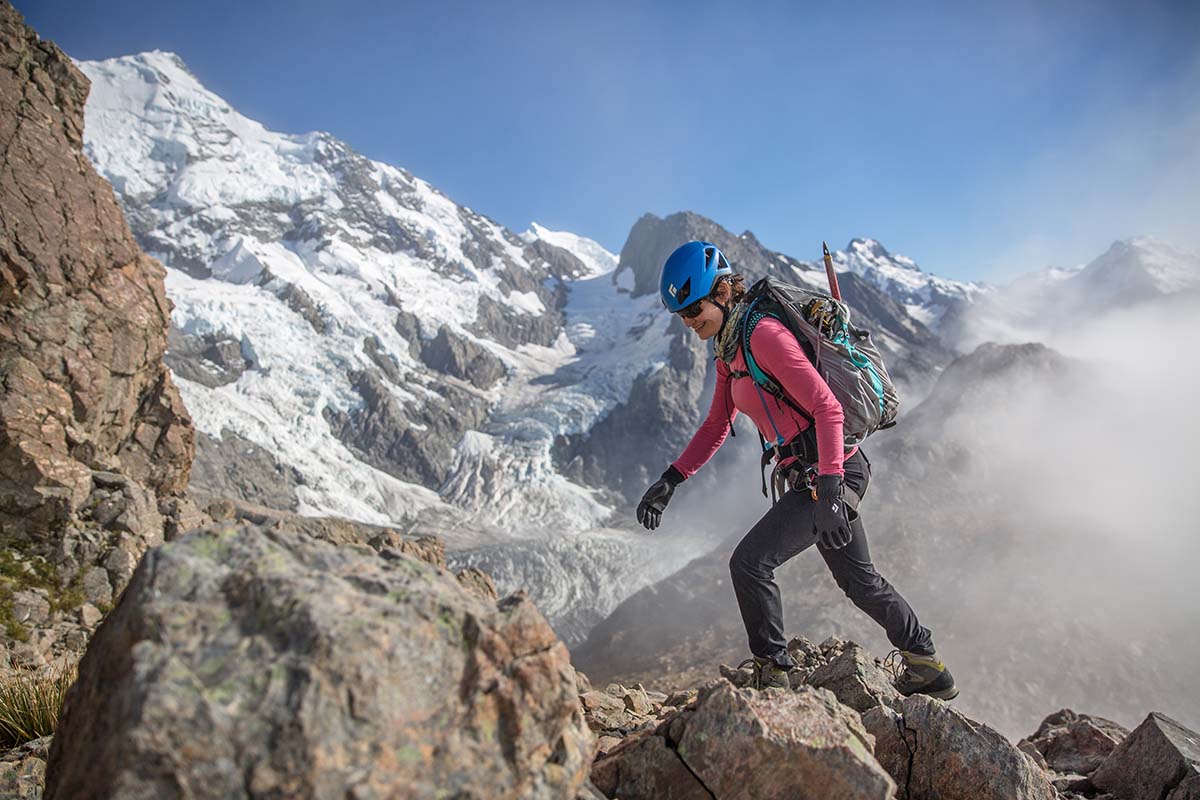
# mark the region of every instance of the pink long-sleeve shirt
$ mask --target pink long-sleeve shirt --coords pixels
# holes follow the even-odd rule
[[[844,448],[842,407],[801,347],[794,335],[778,320],[766,316],[755,327],[751,336],[751,347],[758,366],[771,375],[789,397],[815,419],[818,448],[818,473],[825,475],[843,475]],[[748,414],[766,440],[774,444],[780,434],[786,443],[808,428],[809,422],[789,406],[758,388],[750,377],[732,378],[731,371],[748,372],[743,349],[740,345],[730,365],[717,358],[717,379],[709,412],[686,448],[673,465],[685,478],[690,477],[710,459],[727,437],[733,420],[739,411]]]

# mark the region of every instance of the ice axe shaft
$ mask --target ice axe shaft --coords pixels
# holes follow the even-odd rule
[[[823,257],[826,272],[831,291],[831,295],[835,300],[842,300],[839,286],[833,264],[831,255],[827,245],[823,240]]]

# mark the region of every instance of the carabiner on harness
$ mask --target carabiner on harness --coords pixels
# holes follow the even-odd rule
[[[801,485],[814,490],[817,458],[817,450],[814,431],[810,427],[796,436],[791,442],[785,444],[778,441],[774,444],[769,444],[760,432],[760,442],[763,448],[760,464],[763,496],[771,498],[773,504],[789,489],[794,489]],[[768,494],[766,474],[766,467],[773,459],[775,463],[771,478],[771,493]],[[781,476],[781,466],[785,462],[790,462],[783,468]]]
[[[816,481],[817,471],[815,465],[804,465],[795,460],[785,465],[776,464],[772,472],[771,480],[772,500],[773,505],[785,494],[789,491],[797,491],[803,489],[810,491],[813,500],[817,500],[816,487]]]

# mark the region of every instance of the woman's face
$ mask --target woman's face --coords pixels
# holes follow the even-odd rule
[[[718,333],[723,322],[723,315],[721,309],[711,301],[715,299],[722,303],[727,305],[729,301],[730,291],[729,287],[725,282],[720,282],[711,296],[698,302],[701,308],[700,313],[690,319],[680,314],[681,322],[686,326],[691,329],[703,340],[709,339]]]

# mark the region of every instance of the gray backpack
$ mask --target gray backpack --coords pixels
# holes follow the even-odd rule
[[[813,290],[763,278],[751,287],[745,298],[748,303],[741,336],[749,376],[762,388],[795,410],[810,422],[810,429],[815,430],[815,419],[786,394],[774,379],[757,365],[751,353],[750,340],[754,327],[765,315],[778,319],[793,333],[842,406],[844,415],[844,436],[846,448],[858,445],[872,433],[895,425],[900,400],[868,331],[851,326],[848,308],[843,302]]]

